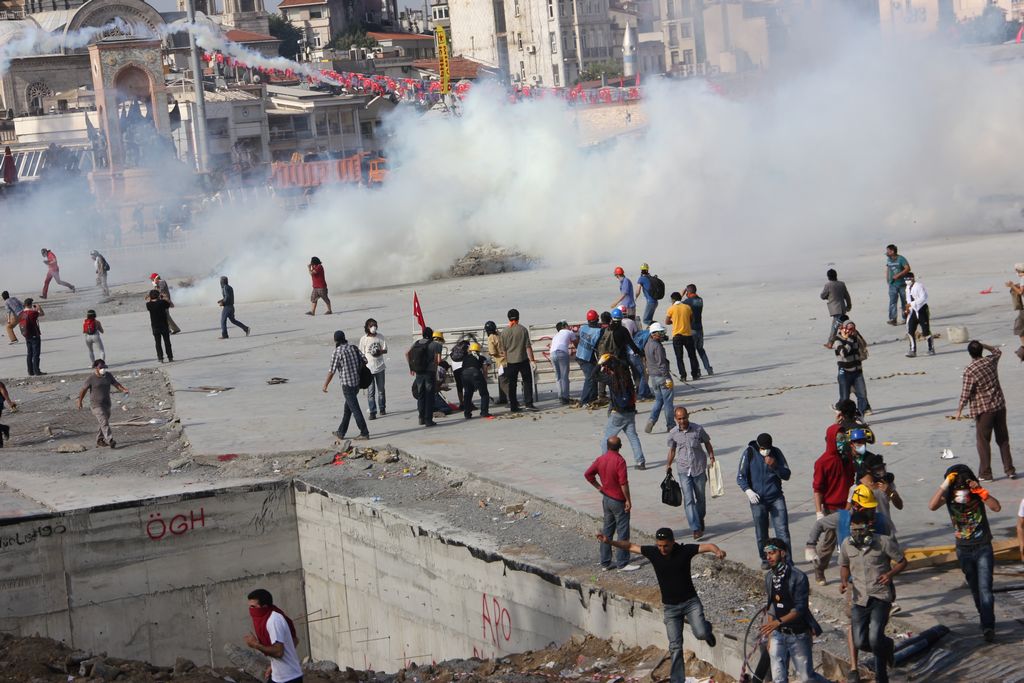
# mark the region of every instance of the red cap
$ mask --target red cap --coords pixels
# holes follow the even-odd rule
[[[159,275],[156,273],[152,273],[150,277],[151,281],[152,280],[159,278]]]

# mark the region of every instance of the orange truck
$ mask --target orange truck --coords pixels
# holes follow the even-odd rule
[[[310,188],[339,183],[357,183],[361,181],[370,186],[383,184],[387,174],[386,160],[380,156],[371,158],[368,153],[359,153],[342,159],[292,162],[274,162],[271,167],[271,183],[276,188]]]

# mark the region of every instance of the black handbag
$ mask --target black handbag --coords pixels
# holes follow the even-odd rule
[[[666,474],[666,476],[661,485],[662,491],[662,503],[674,507],[678,507],[682,505],[683,501],[683,497],[679,483],[674,479],[670,469]]]
[[[365,363],[360,363],[359,370],[359,389],[367,389],[373,382],[373,375]]]

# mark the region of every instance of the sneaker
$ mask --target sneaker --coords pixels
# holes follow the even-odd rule
[[[827,584],[825,573],[823,569],[815,569],[815,579],[817,584],[823,586]]]
[[[628,564],[619,568],[618,571],[623,572],[630,572],[635,571],[640,569],[640,565],[636,564]]]
[[[329,310],[325,312],[324,315],[331,315],[334,313],[330,310]]]
[[[928,351],[928,355],[931,356],[937,355],[934,349],[929,349]]]
[[[704,530],[699,530],[701,531],[694,531],[693,534],[693,539],[695,540],[699,540],[704,534]]]
[[[646,470],[646,466],[645,463],[640,463],[636,465],[636,469],[642,471]]]
[[[898,602],[894,601],[891,605],[890,614],[895,614],[902,611],[902,607],[900,606]]]
[[[995,635],[994,628],[984,628],[983,631],[983,637],[986,642],[991,643],[995,642]]]
[[[705,642],[711,647],[713,648],[717,645],[717,640],[713,632],[709,629],[708,637]]]
[[[355,441],[365,441],[370,439],[370,435],[367,433],[365,434],[360,434],[353,439]]]
[[[1006,475],[1008,479],[1013,480],[1017,479],[1017,475],[1014,471],[1013,473],[1009,473]]]
[[[603,572],[611,571],[614,568],[610,565],[601,565],[600,569]]]
[[[116,441],[112,439],[108,442],[109,449],[115,449],[116,447]]]
[[[645,433],[652,433],[655,425],[656,424],[652,421],[648,421],[645,426],[644,429]]]
[[[370,421],[371,420],[375,420],[377,419],[377,415],[375,413],[371,413],[369,416]]]
[[[916,352],[912,351],[911,351],[906,354],[905,353],[905,357],[910,358],[915,358],[916,356]]]
[[[315,315],[314,313],[310,311],[306,311],[305,314],[305,315],[309,316],[313,316]]]
[[[994,478],[990,475],[979,475],[978,477],[978,481],[981,482],[992,482]]]
[[[224,340],[225,340],[229,338],[227,335],[222,335],[217,338]]]
[[[345,439],[345,436],[337,431],[332,431],[331,433],[337,440],[341,441]]]
[[[898,324],[896,320],[897,319],[889,319],[887,322],[887,324],[891,326],[895,326]]]
[[[381,407],[380,413],[382,416],[387,415],[387,413],[386,409],[382,408]]]
[[[96,444],[97,447],[105,447],[108,445],[106,441],[103,437],[97,437]]]
[[[19,340],[12,340],[14,341],[9,341],[9,345],[11,345],[19,343]]]
[[[246,327],[244,331],[246,337],[250,336],[251,328],[247,327]]]

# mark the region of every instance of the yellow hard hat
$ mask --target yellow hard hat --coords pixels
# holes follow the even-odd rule
[[[614,357],[611,353],[604,353],[599,357],[598,365],[602,365],[606,363]]]
[[[872,491],[865,484],[860,484],[855,489],[852,496],[852,501],[862,508],[871,509],[878,507],[878,503]]]
[[[432,338],[434,339],[438,339],[442,341],[444,341],[444,339],[443,332],[439,330],[433,332]]]
[[[647,263],[642,263],[640,267],[641,272],[649,271],[649,264]]]
[[[474,352],[478,352],[482,349],[481,348],[480,344],[476,342],[472,342],[469,346],[469,351]]]

